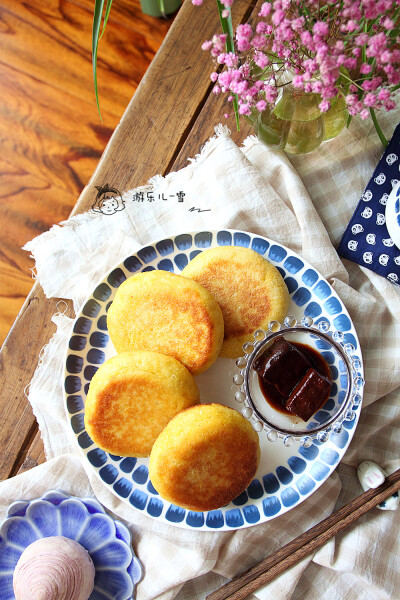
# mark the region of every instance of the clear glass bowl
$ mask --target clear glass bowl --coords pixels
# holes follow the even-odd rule
[[[340,433],[344,420],[352,421],[356,416],[356,411],[362,400],[362,391],[364,383],[362,375],[362,365],[360,357],[354,355],[354,345],[343,343],[343,333],[339,331],[330,331],[328,321],[319,321],[318,326],[314,326],[311,318],[305,318],[299,326],[295,318],[288,316],[283,325],[275,321],[270,323],[268,331],[257,330],[254,335],[254,342],[243,345],[244,355],[236,360],[236,371],[233,378],[234,385],[237,389],[235,393],[236,402],[243,404],[242,413],[252,424],[254,429],[259,432],[265,431],[267,439],[272,442],[281,438],[286,446],[290,446],[297,442],[306,447],[311,445],[316,438],[320,443],[328,440],[331,432]],[[328,365],[332,384],[328,399],[306,423],[297,416],[277,410],[267,401],[260,388],[259,377],[253,366],[258,357],[279,337],[283,337],[289,341],[298,342],[309,346],[321,354]]]

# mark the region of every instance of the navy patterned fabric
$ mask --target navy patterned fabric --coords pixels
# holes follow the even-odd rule
[[[400,123],[396,128],[392,138],[378,164],[362,196],[351,220],[342,238],[338,248],[339,255],[367,268],[388,279],[395,284],[400,285],[400,250],[393,242],[386,227],[385,210],[388,197],[393,188],[400,181]]]

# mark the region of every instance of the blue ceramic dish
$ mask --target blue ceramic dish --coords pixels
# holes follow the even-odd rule
[[[327,323],[332,333],[341,332],[343,344],[352,346],[352,359],[357,367],[357,376],[364,377],[361,351],[356,331],[346,308],[331,286],[309,263],[286,247],[259,235],[235,230],[220,230],[184,233],[154,242],[140,249],[116,266],[99,281],[77,315],[66,353],[64,383],[66,414],[78,445],[90,467],[108,489],[124,502],[151,518],[167,524],[198,531],[218,531],[244,528],[275,518],[295,507],[318,489],[338,465],[354,434],[361,408],[362,389],[358,403],[351,406],[351,413],[340,431],[334,431],[323,445],[317,438],[308,448],[295,443],[288,449],[283,443],[270,444],[265,436],[260,435],[261,459],[255,478],[243,493],[227,505],[219,509],[203,513],[183,509],[164,500],[157,492],[150,481],[147,458],[123,457],[110,454],[97,447],[86,431],[84,420],[85,401],[91,379],[101,364],[116,354],[107,329],[107,312],[120,285],[131,275],[156,269],[169,271],[180,274],[189,261],[202,251],[212,247],[233,245],[252,249],[272,263],[282,274],[290,295],[289,313],[300,323],[304,319],[312,320],[317,328],[321,322]],[[206,372],[196,377],[202,403],[219,402],[240,411],[244,407],[235,398],[236,387],[231,380],[237,368],[234,360],[219,358]]]
[[[0,527],[0,596],[2,600],[14,600],[13,583],[13,572],[18,561],[25,548],[38,539],[51,536],[65,536],[78,542],[88,551],[95,567],[95,585],[89,600],[132,600],[136,585],[142,577],[142,566],[132,551],[130,531],[120,522],[112,519],[95,499],[72,497],[60,491],[49,491],[43,497],[29,501],[15,501],[8,509],[6,518]]]
[[[387,201],[385,214],[386,216],[386,225],[390,236],[396,246],[400,249],[400,182],[393,187]],[[399,257],[395,257],[395,261],[398,266],[399,263]],[[391,280],[398,284],[398,282],[393,276]]]

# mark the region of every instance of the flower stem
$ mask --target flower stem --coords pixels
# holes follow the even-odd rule
[[[375,128],[380,139],[384,147],[386,148],[388,144],[388,141],[384,135],[379,125],[375,112],[373,108],[370,108],[370,112]]]

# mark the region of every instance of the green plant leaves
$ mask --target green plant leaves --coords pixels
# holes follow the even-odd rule
[[[93,74],[96,103],[99,114],[102,121],[99,103],[97,80],[97,57],[99,41],[104,33],[110,12],[112,3],[113,0],[107,0],[107,3],[104,16],[103,29],[101,35],[100,34],[101,24],[103,16],[104,6],[105,0],[95,0],[92,33],[92,58]]]

